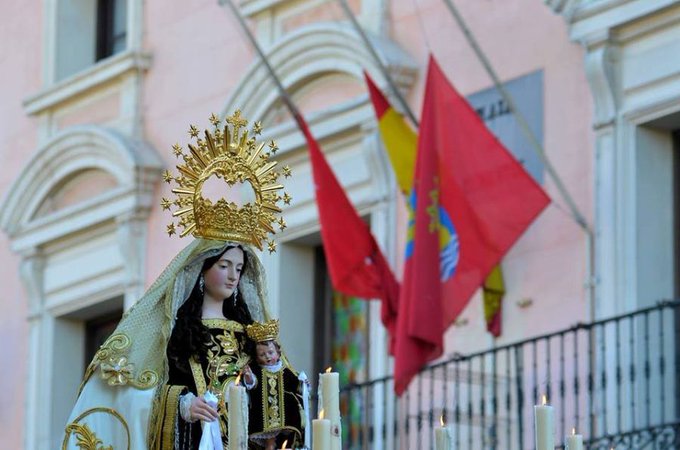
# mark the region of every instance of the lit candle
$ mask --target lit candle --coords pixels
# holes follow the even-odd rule
[[[435,450],[452,450],[453,447],[452,442],[452,436],[451,429],[444,424],[443,415],[440,418],[440,426],[435,428]]]
[[[547,400],[545,394],[542,397],[542,405],[534,405],[535,415],[535,436],[536,450],[554,450],[554,445],[553,422],[554,424],[553,407],[547,404]]]
[[[565,437],[565,450],[583,450],[583,435],[577,434],[575,428],[572,429],[572,434]]]
[[[289,441],[285,440],[284,439],[283,445],[280,450],[286,450],[287,448],[287,442]]]
[[[331,450],[342,450],[341,431],[341,422],[339,404],[339,374],[336,372],[331,372],[330,366],[326,372],[320,375],[320,382],[322,402],[322,407],[331,425]]]
[[[239,386],[240,374],[234,384],[229,386],[228,430],[228,450],[247,450],[248,440],[248,426],[247,399],[244,386]]]
[[[319,414],[319,418],[312,421],[312,450],[331,450],[331,425],[330,420],[324,418],[324,410],[322,409]]]

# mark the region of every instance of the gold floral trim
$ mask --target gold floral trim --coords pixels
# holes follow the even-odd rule
[[[102,440],[98,438],[96,434],[91,430],[87,424],[80,424],[79,422],[89,415],[95,413],[100,412],[112,415],[122,424],[126,432],[127,444],[126,449],[130,450],[130,433],[127,423],[120,413],[113,409],[104,407],[98,407],[89,409],[82,413],[72,422],[65,427],[65,436],[62,445],[62,450],[66,450],[72,433],[76,438],[76,446],[83,450],[113,450],[113,446],[108,446],[104,447]]]
[[[193,358],[190,358],[190,365],[194,381],[196,385],[197,391],[198,396],[202,396],[206,393],[207,389],[207,385],[200,362]]]
[[[237,332],[245,332],[245,327],[238,322],[231,320],[227,319],[215,318],[209,319],[202,319],[202,323],[209,328],[213,328]]]
[[[283,371],[271,372],[264,370],[262,372],[262,386],[263,392],[262,399],[263,425],[264,431],[281,428],[285,422]]]
[[[127,351],[131,344],[131,340],[124,334],[116,334],[109,337],[96,353],[92,361],[88,367],[79,391],[80,394],[85,383],[99,367],[101,371],[101,378],[106,381],[109,386],[122,386],[129,385],[139,389],[148,389],[153,387],[158,383],[159,377],[155,371],[149,370],[144,370],[135,378],[135,367],[133,363],[128,362]]]
[[[249,362],[250,358],[242,352],[239,357],[239,344],[235,333],[245,333],[245,327],[237,322],[225,319],[203,319],[203,324],[212,329],[223,330],[222,334],[211,335],[211,342],[207,354],[207,366],[204,370],[198,358],[192,357],[189,362],[198,395],[202,396],[209,390],[218,397],[218,412],[225,415],[227,410],[225,400],[227,386],[231,383],[235,382],[238,375]]]
[[[179,397],[186,388],[185,386],[168,385],[163,387],[160,410],[162,413],[162,419],[158,423],[161,439],[161,448],[174,448],[175,433],[175,429],[177,422],[177,415],[179,403]]]

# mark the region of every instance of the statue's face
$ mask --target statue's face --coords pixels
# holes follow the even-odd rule
[[[244,263],[244,254],[242,248],[234,247],[229,249],[204,273],[205,289],[205,296],[216,301],[222,301],[231,296],[238,285]]]
[[[276,364],[279,360],[279,353],[277,348],[273,341],[269,341],[264,343],[258,343],[256,346],[256,358],[259,365],[271,365]]]

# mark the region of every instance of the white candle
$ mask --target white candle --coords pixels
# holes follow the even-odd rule
[[[554,426],[553,407],[547,404],[546,396],[543,396],[541,405],[534,405],[535,415],[535,436],[536,450],[554,450]]]
[[[565,437],[565,450],[583,450],[583,436],[579,434],[576,434],[576,429],[572,429],[572,434]]]
[[[228,419],[228,450],[247,450],[248,440],[248,426],[247,399],[244,387],[237,385],[239,379],[237,378],[236,383],[229,386]]]
[[[339,374],[336,372],[331,372],[329,367],[324,374],[320,374],[320,382],[322,401],[322,407],[331,425],[331,450],[342,450],[341,431],[341,421],[339,405]]]
[[[441,426],[435,428],[435,450],[452,450],[453,446],[452,439],[452,433],[450,428],[444,424],[443,418],[440,418],[440,422]]]
[[[330,420],[323,418],[323,410],[322,410],[318,419],[312,420],[312,450],[331,450],[331,425]]]

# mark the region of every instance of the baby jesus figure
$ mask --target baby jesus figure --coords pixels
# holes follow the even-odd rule
[[[258,365],[251,365],[252,371],[259,381],[258,385],[250,391],[249,426],[249,435],[251,442],[268,450],[279,449],[287,439],[287,448],[302,447],[304,437],[302,382],[282,358],[278,341],[278,320],[272,320],[264,323],[255,322],[247,327],[247,335],[255,342],[254,359]]]

